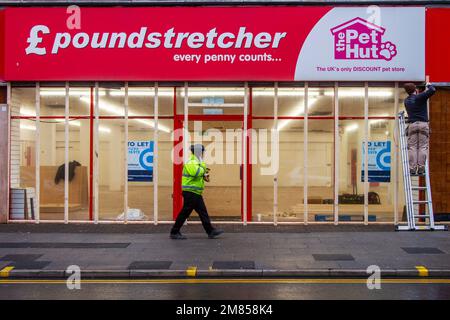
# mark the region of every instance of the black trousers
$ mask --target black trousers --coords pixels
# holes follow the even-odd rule
[[[182,191],[183,199],[183,206],[172,228],[171,233],[173,234],[178,233],[186,220],[189,217],[193,210],[197,212],[201,220],[203,227],[208,235],[213,229],[206,207],[202,196],[192,192]]]

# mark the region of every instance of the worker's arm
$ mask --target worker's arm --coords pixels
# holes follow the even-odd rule
[[[190,176],[195,177],[203,177],[206,171],[206,168],[199,163],[195,161],[189,161],[185,166],[186,171]]]
[[[425,100],[431,97],[436,92],[436,88],[432,85],[429,83],[427,83],[426,88],[427,88],[424,92],[417,94],[416,98],[418,99]]]

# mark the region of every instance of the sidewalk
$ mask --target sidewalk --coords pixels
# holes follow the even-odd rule
[[[166,225],[74,225],[43,224],[39,225],[0,225],[0,268],[2,277],[63,277],[68,266],[77,265],[81,268],[83,277],[167,277],[194,276],[198,277],[241,276],[273,277],[278,276],[307,277],[346,276],[365,277],[367,266],[376,265],[380,267],[384,276],[397,277],[408,277],[425,276],[450,277],[450,232],[395,232],[393,226],[355,226],[351,225],[335,226],[247,226],[221,225],[226,232],[218,239],[208,239],[199,225],[190,225],[183,228],[183,233],[188,236],[188,240],[171,240],[168,236],[170,226]]]

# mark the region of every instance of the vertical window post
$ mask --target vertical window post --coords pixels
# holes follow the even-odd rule
[[[334,161],[334,220],[334,224],[338,226],[339,212],[338,202],[339,190],[339,179],[340,151],[339,145],[340,141],[339,134],[339,105],[338,86],[338,82],[335,82],[334,85],[334,130]]]
[[[248,84],[249,83],[245,82],[244,89],[244,107],[243,142],[242,156],[243,170],[243,208],[243,225],[246,226],[247,224],[247,216],[248,218],[247,211],[247,144],[248,134],[247,129],[248,125],[247,121],[248,111],[248,103],[249,91]]]
[[[98,179],[99,171],[99,156],[98,158],[99,150],[99,83],[95,81],[94,114],[95,117],[94,122],[94,148],[93,152],[94,162],[94,224],[97,224],[99,219],[99,183]]]
[[[184,164],[188,162],[190,153],[189,152],[189,148],[188,141],[190,140],[189,129],[188,117],[189,97],[188,86],[188,82],[185,82],[184,87],[184,114],[183,135],[183,164]],[[188,219],[186,219],[186,224],[188,224]]]
[[[158,146],[159,142],[158,121],[159,121],[158,116],[159,111],[158,100],[158,82],[155,82],[154,87],[154,139],[153,162],[153,174],[154,206],[154,224],[157,225],[158,223]]]
[[[305,82],[304,89],[304,139],[303,143],[304,147],[303,149],[304,155],[303,164],[304,192],[304,225],[308,224],[308,88],[308,82]]]
[[[396,149],[394,149],[393,157],[394,163],[393,169],[394,169],[393,177],[394,181],[394,224],[397,225],[398,223],[398,202],[399,180],[399,167],[398,165],[399,159],[398,157],[400,150],[399,144],[396,144],[392,147]],[[394,133],[395,141],[399,141],[397,117],[399,110],[399,87],[398,82],[395,82],[394,105]]]
[[[94,194],[93,189],[94,191],[94,184],[93,179],[94,173],[94,147],[93,149],[94,141],[94,91],[92,85],[90,88],[90,94],[89,115],[90,113],[89,120],[89,140],[90,144],[89,149],[89,221],[93,221],[93,212]]]
[[[125,82],[125,86],[124,109],[125,114],[124,141],[124,224],[128,223],[128,138],[129,140],[128,111],[129,104],[128,95],[128,82]]]
[[[65,176],[64,197],[64,223],[67,224],[69,219],[69,100],[70,102],[69,95],[69,84],[67,81],[65,84],[65,127],[65,140],[64,138],[65,144]]]
[[[189,158],[189,154],[188,149],[189,151],[188,141],[189,137],[188,120],[188,105],[189,101],[188,90],[188,84],[189,83],[185,82],[184,87],[184,115],[183,136],[183,157],[184,161],[182,162],[186,163],[187,162]]]
[[[35,180],[36,180],[35,184],[36,188],[35,193],[35,218],[37,225],[40,221],[40,83],[36,81],[35,92],[35,97],[36,119],[36,126],[35,137],[36,141],[35,146],[36,144],[35,151],[35,161],[36,165],[35,170]]]
[[[275,157],[279,157],[279,134],[278,129],[279,131],[278,124],[278,84],[279,83],[275,82],[274,87],[274,126],[273,130],[275,130],[275,137],[276,137],[275,141],[271,142],[275,144],[275,150],[277,150],[278,154],[274,155],[272,155],[272,157],[277,156]],[[273,222],[276,227],[277,223],[278,203],[278,202],[278,172],[274,174],[274,179],[273,177],[274,185],[273,183],[274,188],[274,192],[273,215]]]
[[[364,151],[363,149],[364,155],[364,224],[367,225],[368,223],[368,191],[369,187],[368,178],[368,138],[369,134],[368,113],[368,107],[369,99],[368,90],[369,90],[368,86],[368,82],[365,82],[364,87],[365,92],[364,101]]]

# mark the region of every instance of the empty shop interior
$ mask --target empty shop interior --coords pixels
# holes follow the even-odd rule
[[[173,162],[178,136],[173,132],[183,127],[187,112],[190,142],[202,142],[207,149],[205,160],[211,170],[211,182],[207,184],[204,196],[211,217],[216,221],[268,223],[395,223],[401,221],[404,201],[400,161],[396,151],[398,147],[395,135],[395,115],[403,109],[404,90],[401,83],[358,82],[274,83],[82,83],[8,83],[10,114],[10,189],[25,188],[30,199],[28,211],[10,214],[9,221],[75,221],[123,222],[125,207],[140,213],[137,220],[152,223],[172,222],[181,204],[181,165]],[[363,141],[391,141],[391,174],[389,182],[364,183]],[[154,141],[157,152],[154,163],[153,181],[139,182],[127,181],[127,141]],[[273,156],[271,131],[277,133],[279,153],[277,170],[267,173],[267,160]],[[66,162],[66,147],[68,151],[69,172],[74,174],[68,185],[68,199],[65,203],[65,181],[58,178],[58,168]],[[244,129],[256,131],[256,137],[250,134],[244,149],[242,134]],[[231,141],[225,133],[231,131],[237,133]],[[217,143],[217,134],[226,137],[223,143]],[[260,149],[265,138],[267,150]],[[233,160],[224,160],[231,153]],[[217,161],[222,153],[223,162]]]

